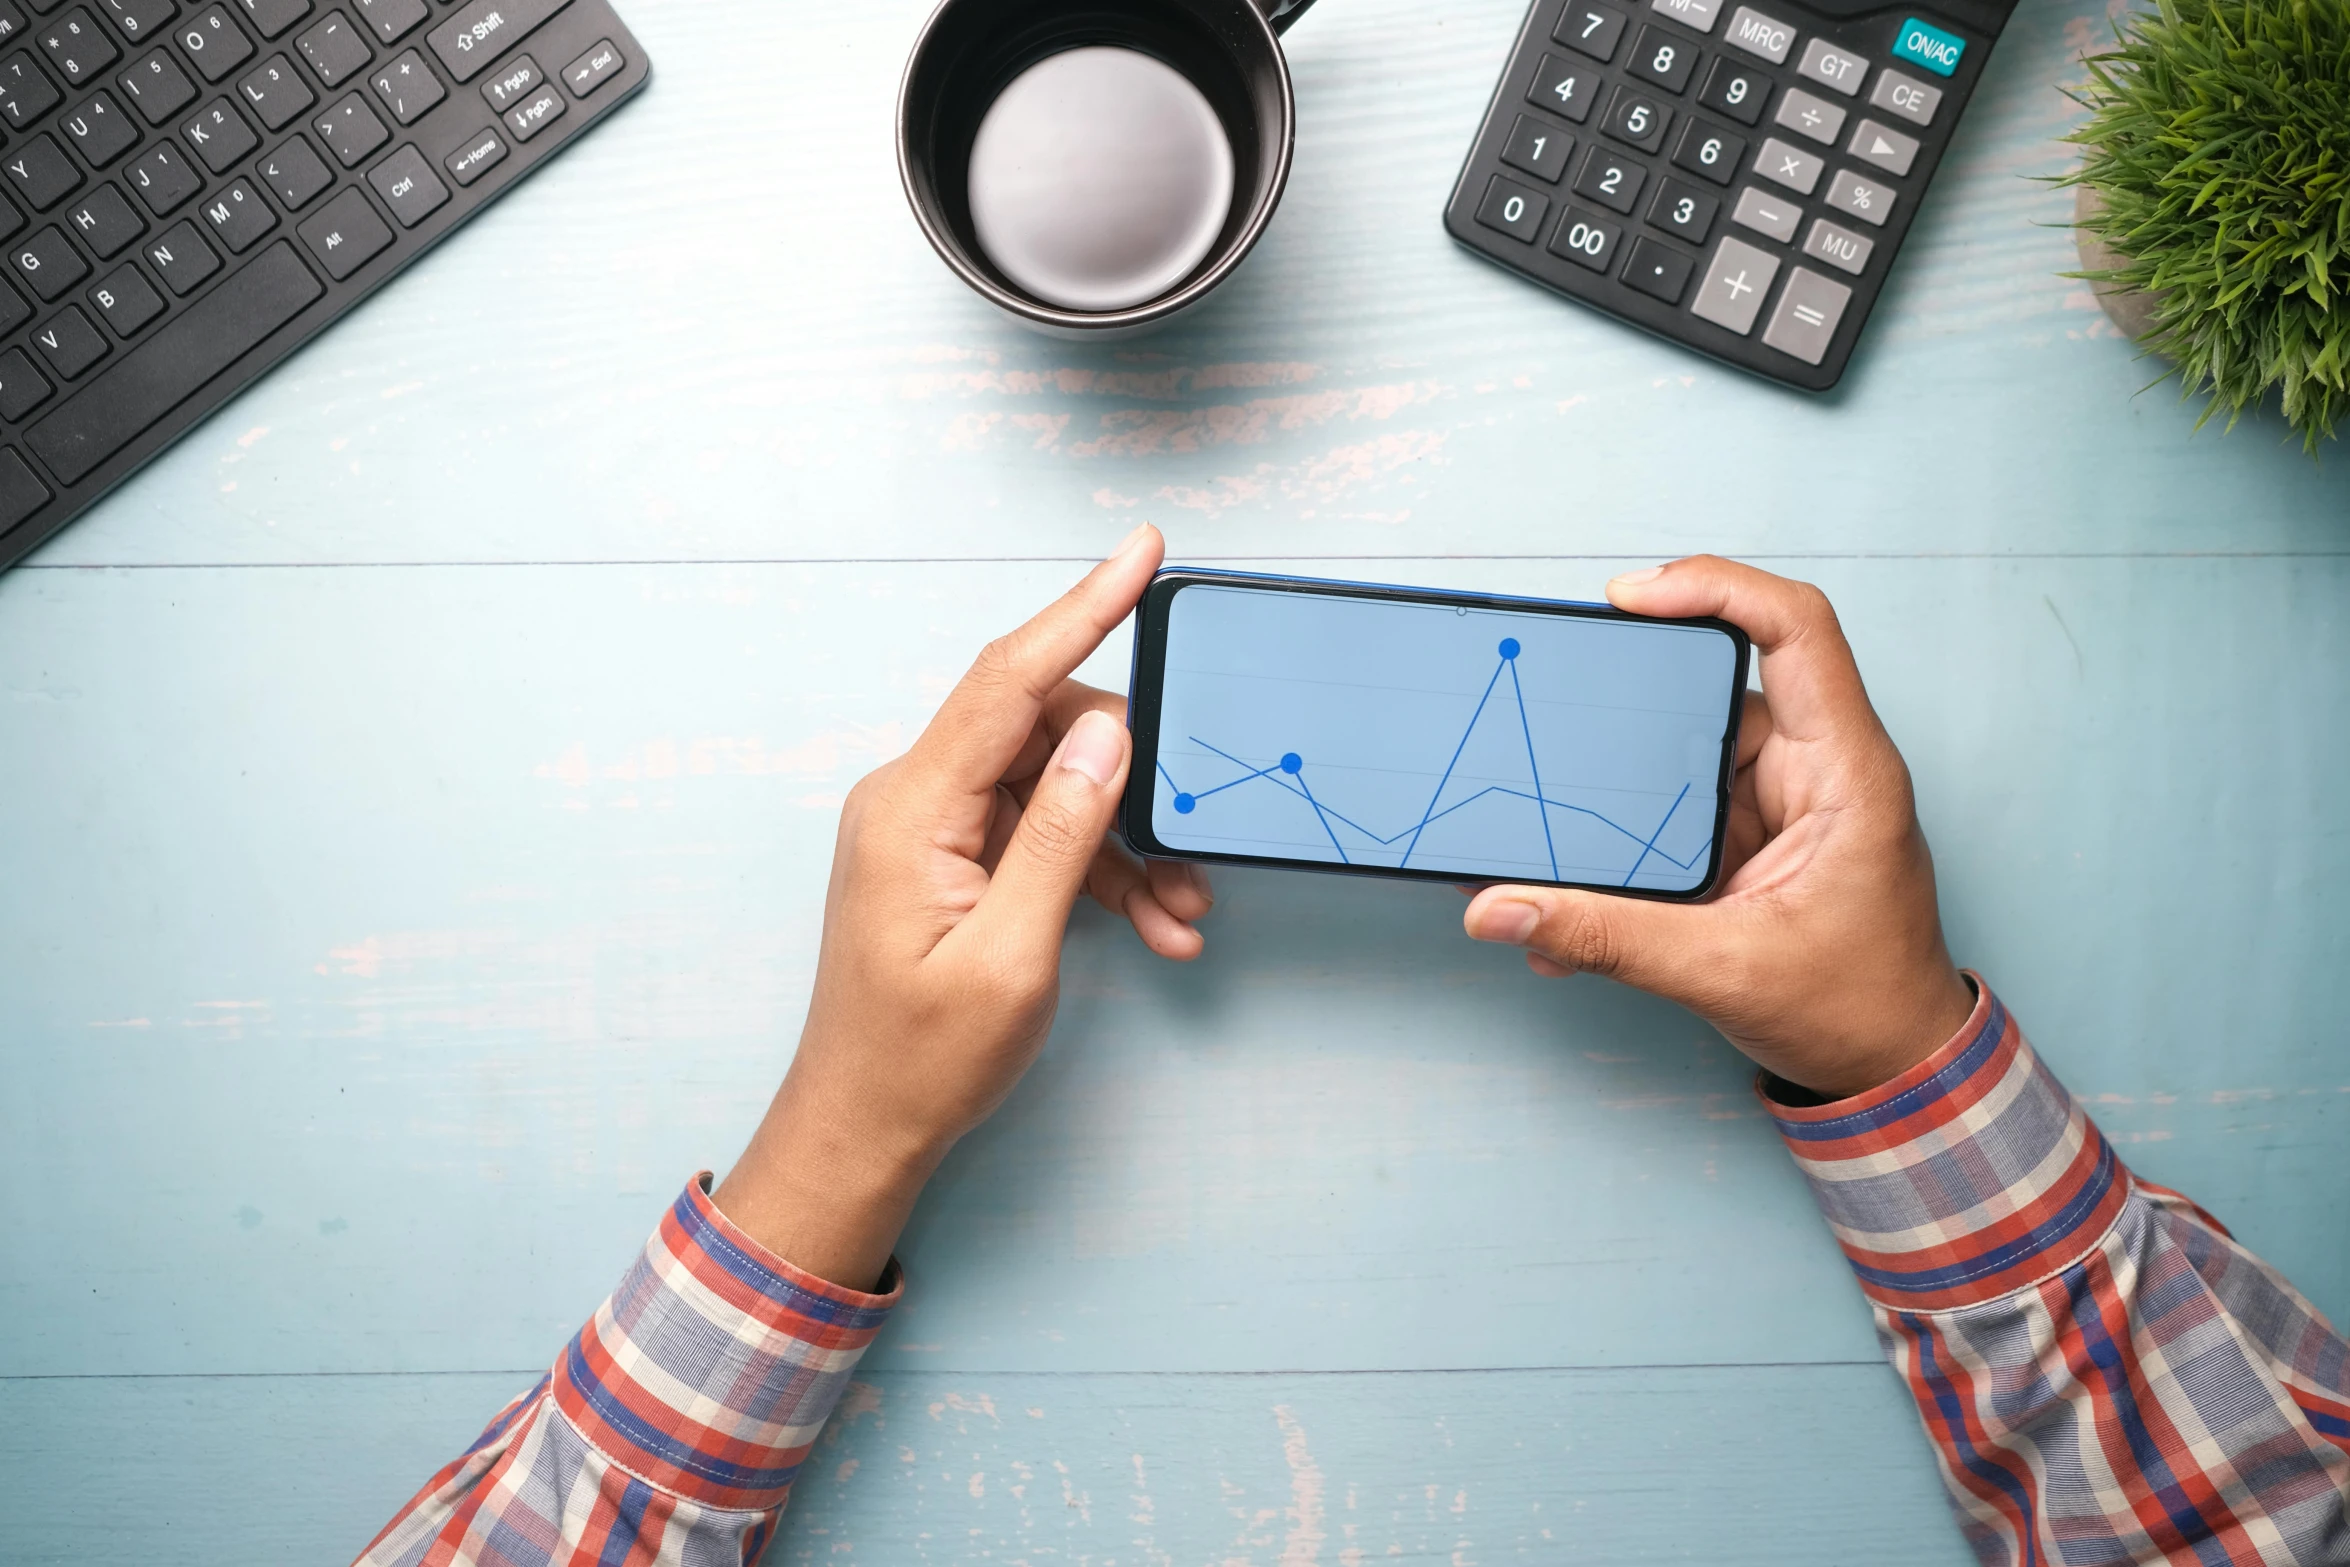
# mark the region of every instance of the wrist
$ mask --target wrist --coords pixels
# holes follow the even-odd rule
[[[1800,1086],[1830,1102],[1862,1095],[1899,1077],[1940,1051],[1965,1030],[1980,1001],[1974,980],[1945,960],[1937,969],[1877,1009],[1849,1046],[1801,1072]]]

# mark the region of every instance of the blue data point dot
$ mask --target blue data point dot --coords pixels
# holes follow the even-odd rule
[[[1190,814],[1195,808],[1197,803],[1195,797],[1188,793],[1177,793],[1174,798],[1173,804],[1176,811],[1180,814]]]
[[[1499,645],[1500,656],[1506,660],[1513,660],[1518,656],[1521,649],[1519,641],[1514,638],[1504,638]]]
[[[1296,753],[1292,752],[1284,754],[1280,760],[1280,768],[1286,773],[1293,775],[1300,773],[1302,769],[1302,758]]]

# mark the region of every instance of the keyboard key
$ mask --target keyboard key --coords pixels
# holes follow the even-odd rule
[[[1734,222],[1783,243],[1792,243],[1801,214],[1799,205],[1750,186],[1742,189],[1732,215]]]
[[[1816,186],[1825,166],[1822,159],[1775,138],[1764,140],[1752,171],[1807,196]]]
[[[46,74],[33,60],[29,53],[19,51],[0,61],[0,115],[18,130],[26,128],[61,101],[61,96]]]
[[[0,44],[13,42],[28,29],[28,23],[23,13],[7,0],[0,0]]]
[[[65,221],[101,260],[111,259],[136,240],[145,229],[145,223],[113,185],[101,185],[84,201],[68,209]]]
[[[1891,51],[1896,58],[1914,63],[1947,78],[1953,74],[1966,46],[1963,38],[1911,16],[1904,21]]]
[[[212,233],[234,254],[241,254],[277,225],[275,211],[241,178],[206,199],[200,210]]]
[[[1728,185],[1743,162],[1747,144],[1742,138],[1693,119],[1685,127],[1671,159],[1672,164],[1721,185]]]
[[[12,203],[0,197],[0,241],[12,236],[24,227],[25,218]],[[12,330],[15,323],[0,323],[0,332]]]
[[[221,264],[192,222],[182,221],[146,247],[143,254],[175,295],[184,297],[220,269]]]
[[[1491,178],[1487,192],[1476,213],[1477,222],[1529,244],[1534,243],[1548,209],[1548,199],[1533,190],[1497,175]]]
[[[258,167],[258,173],[288,211],[297,211],[332,185],[333,173],[305,139],[297,135],[267,156]]]
[[[403,53],[370,79],[377,97],[400,124],[408,125],[446,97],[446,90],[418,52],[412,49]]]
[[[118,337],[129,338],[165,311],[164,302],[134,264],[125,264],[89,291],[87,298]]]
[[[80,483],[132,440],[232,366],[324,293],[324,288],[285,243],[272,246],[164,326],[158,332],[29,430],[25,441],[48,468],[67,484]]]
[[[1717,246],[1691,313],[1740,335],[1747,335],[1780,264],[1776,258],[1734,237],[1725,237]]]
[[[1640,237],[1633,244],[1622,278],[1626,284],[1669,305],[1678,304],[1695,268],[1690,258],[1652,238]]]
[[[1698,61],[1699,51],[1677,35],[1651,24],[1642,29],[1626,67],[1632,74],[1676,94],[1684,91]]]
[[[1822,144],[1834,144],[1848,115],[1844,108],[1799,88],[1789,88],[1782,96],[1773,118],[1775,124]]]
[[[357,189],[346,189],[317,214],[297,227],[305,244],[335,279],[342,281],[392,243],[393,233]]]
[[[1528,99],[1577,124],[1587,120],[1591,112],[1600,78],[1598,73],[1585,66],[1568,64],[1545,54],[1527,94]],[[492,89],[485,87],[485,95]]]
[[[23,350],[12,348],[0,354],[0,420],[17,423],[52,395],[54,388],[47,378],[43,376]]]
[[[1701,244],[1709,233],[1720,208],[1719,198],[1676,180],[1664,179],[1647,209],[1647,220],[1650,225],[1666,231],[1692,244]]]
[[[238,0],[242,7],[264,38],[274,39],[311,11],[311,0]]]
[[[470,81],[507,50],[565,7],[569,0],[472,0],[428,35],[428,44],[458,83]]]
[[[1574,136],[1533,117],[1520,114],[1516,118],[1511,135],[1501,155],[1502,161],[1547,182],[1556,184],[1564,173],[1574,146]]]
[[[368,174],[369,182],[403,227],[416,227],[450,199],[450,194],[421,153],[411,144],[401,148]]]
[[[566,112],[566,102],[561,92],[551,85],[541,89],[526,100],[506,112],[502,117],[505,128],[518,143],[525,143]]]
[[[182,137],[214,175],[222,175],[257,147],[259,137],[225,100],[216,99],[180,128]]]
[[[106,339],[77,307],[68,305],[54,318],[36,330],[32,337],[32,344],[59,378],[72,381],[110,352]]]
[[[334,88],[365,68],[372,58],[370,49],[357,30],[342,13],[336,12],[296,37],[296,47],[324,87]]]
[[[1892,187],[1865,178],[1848,169],[1838,169],[1826,198],[1827,205],[1851,214],[1872,225],[1881,226],[1891,216],[1897,197]]]
[[[444,160],[444,166],[460,186],[469,186],[508,156],[508,149],[495,131],[483,130]]]
[[[1584,209],[1570,206],[1565,208],[1548,247],[1549,252],[1603,275],[1609,271],[1618,252],[1623,229]]]
[[[389,45],[426,19],[428,12],[424,0],[355,0],[362,21],[372,29],[382,43]]]
[[[1870,106],[1888,111],[1921,126],[1932,122],[1942,96],[1942,90],[1920,82],[1899,72],[1888,69],[1879,72],[1868,98]]]
[[[254,46],[223,5],[215,4],[180,25],[174,35],[206,82],[217,83],[254,54]]]
[[[1847,152],[1893,175],[1902,176],[1909,172],[1919,147],[1916,139],[1888,128],[1872,120],[1865,119],[1857,126]]]
[[[1699,97],[1699,103],[1750,126],[1758,123],[1771,90],[1771,79],[1761,72],[1739,66],[1724,57],[1715,61]]]
[[[202,190],[202,180],[174,146],[166,143],[157,145],[129,166],[128,181],[154,217],[163,218]]]
[[[1586,156],[1580,173],[1573,186],[1574,191],[1621,214],[1631,214],[1646,179],[1646,170],[1638,163],[1621,158],[1605,148],[1595,147]]]
[[[313,127],[337,159],[347,168],[355,166],[388,141],[390,133],[357,92],[340,99],[324,116],[313,122]]]
[[[13,187],[35,211],[42,211],[54,205],[81,185],[84,176],[49,135],[42,134],[21,145],[0,164]]]
[[[1641,91],[1625,86],[1618,86],[1600,126],[1603,133],[1648,152],[1658,151],[1672,118],[1671,111]]]
[[[1796,38],[1796,28],[1747,6],[1741,6],[1733,15],[1724,32],[1725,42],[1774,64],[1783,64]]]
[[[564,82],[573,95],[583,98],[591,94],[606,81],[618,74],[625,64],[623,54],[608,40],[602,40],[565,67]]]
[[[108,94],[101,92],[88,102],[67,114],[60,124],[86,162],[94,169],[102,169],[138,142],[138,132],[126,113],[116,105]]]
[[[167,50],[158,48],[143,56],[118,78],[118,83],[148,124],[160,128],[197,97],[197,89]]]
[[[1623,13],[1605,5],[1582,3],[1569,5],[1553,32],[1555,41],[1603,63],[1611,61],[1629,20]]]
[[[276,132],[316,103],[316,95],[296,72],[290,60],[282,54],[273,56],[239,82],[239,90],[246,104],[258,117],[267,131]]]
[[[120,58],[120,51],[114,40],[85,9],[77,7],[39,31],[40,42],[51,63],[65,79],[69,87],[79,87]]]
[[[494,76],[482,84],[481,93],[492,110],[501,114],[544,82],[545,76],[532,56],[523,54],[510,61]],[[1536,97],[1538,101],[1541,84],[1538,80]]]
[[[1867,67],[1863,59],[1819,38],[1814,38],[1808,42],[1797,73],[1846,97],[1857,94]]]
[[[51,493],[14,450],[0,451],[0,534],[5,534],[31,517],[51,498]]]
[[[102,0],[100,11],[111,19],[127,40],[134,44],[166,27],[176,13],[175,0]]]
[[[1816,365],[1822,362],[1851,296],[1851,288],[1798,265],[1792,272],[1761,341],[1808,364]]]
[[[32,311],[18,293],[4,283],[0,283],[0,333],[13,332],[31,317]]]
[[[1850,274],[1857,275],[1863,272],[1873,250],[1874,241],[1823,219],[1816,219],[1802,247],[1804,255],[1822,260]]]
[[[1651,0],[1650,9],[1684,24],[1701,33],[1710,33],[1719,11],[1721,0]]]

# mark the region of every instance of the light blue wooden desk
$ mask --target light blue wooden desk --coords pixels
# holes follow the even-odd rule
[[[836,802],[856,775],[904,745],[984,637],[1019,620],[1143,516],[1187,559],[1586,596],[1623,565],[1711,547],[1816,578],[1836,596],[1921,789],[1953,933],[2144,1172],[2195,1193],[2339,1320],[2350,1313],[2349,461],[2312,465],[2273,423],[2204,434],[2067,280],[2063,85],[2106,24],[2090,0],[2026,0],[1841,393],[1819,402],[1765,388],[1534,291],[1454,249],[1437,216],[1520,13],[1520,0],[1330,0],[1291,36],[1304,129],[1287,207],[1236,286],[1179,330],[1113,351],[1045,342],[991,317],[928,254],[896,190],[889,132],[897,70],[927,0],[825,6],[629,0],[660,73],[651,94],[0,585],[0,1562],[337,1563],[555,1353],[691,1171],[730,1160],[787,1060],[805,999]],[[1926,1449],[1836,1255],[1726,1047],[1678,1012],[1594,982],[1547,984],[1461,937],[1450,892],[1231,874],[1205,961],[1176,972],[1098,916],[1078,919],[1062,1026],[1033,1079],[942,1175],[906,1239],[910,1299],[809,1468],[773,1559],[790,1564],[1961,1563]]]

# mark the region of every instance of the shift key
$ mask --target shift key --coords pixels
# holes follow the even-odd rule
[[[457,82],[466,83],[490,67],[505,52],[567,6],[570,0],[472,0],[428,35],[429,45]]]

